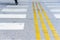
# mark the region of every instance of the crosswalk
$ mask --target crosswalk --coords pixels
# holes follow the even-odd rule
[[[35,32],[33,20],[33,15],[31,5],[33,4],[29,3],[27,4],[24,3],[20,5],[6,5],[4,6],[3,4],[3,8],[1,5],[0,9],[1,7],[0,12],[0,40],[35,40]]]
[[[53,15],[56,19],[60,19],[60,4],[59,6],[60,3],[47,3],[46,6],[48,9]]]
[[[7,14],[0,14],[0,18],[6,18],[9,19],[10,18],[10,19],[13,18],[14,19],[14,18],[17,19],[18,17],[19,19],[26,19],[27,18],[27,14],[22,14],[22,13],[17,14],[18,12],[26,12],[27,13],[28,9],[27,8],[29,7],[25,5],[25,6],[20,6],[20,5],[18,5],[16,6],[16,5],[12,5],[10,6],[9,5],[2,9],[1,12],[6,12]],[[21,29],[21,30],[24,30],[24,24],[26,24],[23,22],[23,23],[17,23],[17,22],[16,23],[0,23],[0,30],[18,30]],[[14,12],[17,12],[16,14],[13,14]],[[27,7],[27,8],[24,8],[24,7]],[[11,12],[11,14],[9,12]],[[7,13],[8,12],[8,13]],[[8,13],[9,13],[9,14]]]

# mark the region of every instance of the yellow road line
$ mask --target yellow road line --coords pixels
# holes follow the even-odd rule
[[[53,25],[47,15],[45,11],[40,4],[39,2],[39,4],[41,9],[43,14],[44,14],[44,18],[45,17],[48,24],[52,32],[55,39],[56,40],[60,40],[60,38]]]
[[[42,29],[44,33],[45,38],[46,40],[50,40],[50,35],[49,37],[48,31],[44,22],[44,20],[41,13],[39,7],[38,9],[38,4],[37,2],[36,7],[38,11],[38,14],[40,18],[41,26],[42,24]]]
[[[39,28],[38,21],[36,14],[36,9],[35,11],[34,3],[32,3],[33,10],[34,14],[34,21],[35,25],[36,35],[36,40],[41,40],[40,32]]]

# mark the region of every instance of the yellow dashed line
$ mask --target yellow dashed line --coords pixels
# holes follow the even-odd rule
[[[36,15],[36,11],[34,5],[34,3],[32,3],[33,10],[34,14],[34,21],[36,33],[36,40],[41,40],[40,33],[38,22],[37,16]]]
[[[41,9],[43,14],[44,14],[44,18],[45,17],[48,24],[52,32],[55,39],[56,40],[60,40],[60,38],[53,25],[47,15],[45,11],[40,4],[39,2],[39,4]]]
[[[39,18],[40,16],[40,20],[42,27],[42,31],[43,29],[44,35],[46,40],[50,40],[50,35],[49,37],[48,31],[44,22],[44,20],[41,13],[39,7],[38,9],[38,4],[36,4],[36,9],[37,7]]]

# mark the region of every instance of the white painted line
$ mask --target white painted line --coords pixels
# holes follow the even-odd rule
[[[0,18],[26,18],[26,14],[0,14]]]
[[[53,5],[51,6],[46,6],[50,8],[55,7],[53,8],[58,7],[56,8],[60,7],[60,6]]]
[[[26,5],[22,6],[18,5],[9,5],[5,7],[29,7]]]
[[[19,9],[15,8],[15,9],[10,8],[9,10],[9,8],[5,8],[0,11],[5,12],[27,12],[27,11],[26,7],[25,9]]]
[[[50,9],[51,12],[60,12],[60,9]]]
[[[24,30],[24,23],[0,23],[0,30]]]
[[[60,14],[54,14],[54,17],[60,19]]]

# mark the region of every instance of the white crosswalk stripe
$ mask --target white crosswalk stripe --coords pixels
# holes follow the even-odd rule
[[[50,9],[50,12],[60,12],[60,9],[55,9],[57,8],[54,9]]]
[[[27,9],[16,9],[18,8],[14,9],[10,8],[11,9],[7,8],[5,8],[0,11],[5,12],[27,12]]]
[[[26,5],[21,6],[23,5],[19,6],[21,5],[7,5],[9,6],[5,6],[9,8],[12,7],[14,8],[15,7],[21,8],[19,7],[28,8],[28,6]]]
[[[51,5],[53,6],[50,5],[46,7],[51,8],[60,7],[60,6],[53,5],[55,6]]]
[[[0,14],[0,18],[26,18],[26,14]]]
[[[24,30],[24,23],[0,23],[0,30]]]
[[[60,19],[60,14],[54,14],[54,16],[55,18]]]

